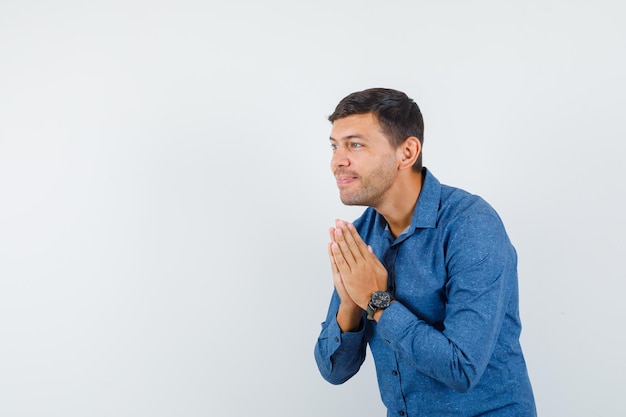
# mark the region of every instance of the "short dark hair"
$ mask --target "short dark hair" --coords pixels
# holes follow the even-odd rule
[[[408,137],[413,136],[418,138],[423,145],[423,137],[424,127],[422,114],[417,104],[403,92],[392,89],[382,88],[372,88],[350,94],[342,99],[328,119],[332,124],[336,120],[350,115],[371,113],[376,116],[384,133],[388,138],[395,149],[402,144]],[[420,172],[422,168],[422,152],[412,167],[415,171]]]

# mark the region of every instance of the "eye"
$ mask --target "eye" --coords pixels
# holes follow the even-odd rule
[[[333,150],[336,150],[338,147],[338,145],[334,143],[332,143],[330,144],[331,150],[335,151]]]
[[[353,142],[350,146],[353,148],[361,148],[363,145],[360,143]]]

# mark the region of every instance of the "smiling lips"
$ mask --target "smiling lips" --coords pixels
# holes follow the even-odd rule
[[[339,187],[351,184],[353,182],[358,179],[358,175],[356,173],[340,172],[342,173],[337,172],[335,175],[337,186]]]

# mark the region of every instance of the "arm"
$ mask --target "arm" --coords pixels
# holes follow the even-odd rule
[[[341,384],[358,372],[365,358],[366,342],[365,330],[368,325],[364,317],[364,311],[369,295],[363,306],[354,301],[355,297],[363,299],[362,293],[354,288],[366,278],[370,278],[370,285],[386,287],[387,274],[384,268],[362,241],[352,226],[338,221],[337,228],[330,228],[330,241],[328,249],[335,289],[328,312],[315,348],[315,356],[318,367],[323,377],[331,383]],[[374,274],[368,273],[371,269],[369,262],[379,264]],[[381,283],[376,283],[377,278]]]
[[[399,301],[382,312],[377,330],[380,336],[387,341],[392,349],[405,358],[418,370],[460,392],[466,392],[479,381],[494,351],[511,297],[516,294],[516,255],[496,214],[483,212],[455,220],[449,227],[445,241],[447,281],[445,288],[446,300],[443,330],[434,328],[414,314]]]
[[[354,332],[342,332],[336,318],[339,307],[340,301],[337,291],[334,291],[332,297],[327,316],[314,349],[314,355],[320,373],[324,379],[333,384],[341,384],[349,379],[357,373],[365,359],[366,353],[366,327],[364,321],[363,313],[361,313],[360,327]]]

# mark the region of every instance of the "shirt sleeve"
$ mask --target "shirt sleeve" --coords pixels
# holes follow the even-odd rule
[[[366,352],[366,324],[363,317],[361,328],[355,332],[348,332],[342,333],[340,328],[337,322],[336,317],[340,301],[336,292],[334,290],[326,320],[322,325],[322,329],[318,338],[314,351],[315,359],[319,370],[323,378],[327,381],[333,384],[342,384],[356,374],[365,360]]]
[[[447,283],[445,287],[446,302],[443,330],[435,328],[414,314],[400,302],[394,303],[381,314],[377,330],[379,334],[397,353],[405,358],[419,371],[460,392],[465,392],[477,383],[486,368],[497,342],[511,296],[517,289],[516,255],[499,218],[495,212],[485,211],[466,215],[452,222],[444,232],[445,241]]]

